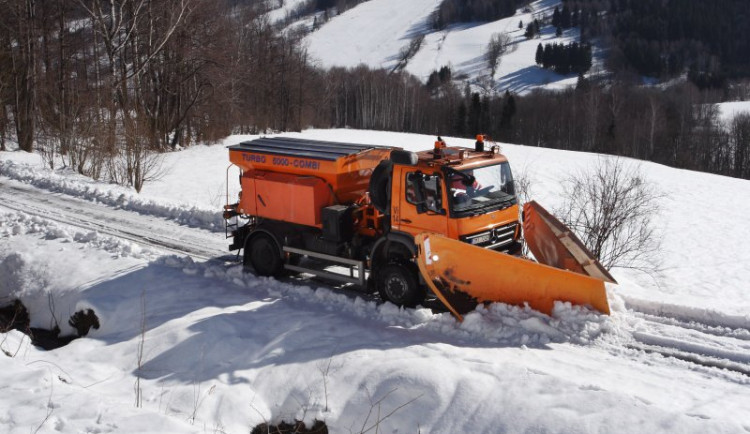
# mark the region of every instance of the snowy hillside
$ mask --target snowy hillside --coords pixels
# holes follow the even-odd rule
[[[635,162],[667,198],[656,221],[664,233],[663,258],[665,270],[659,281],[631,270],[612,270],[620,285],[607,286],[614,314],[608,317],[559,303],[553,317],[498,303],[470,314],[459,324],[447,313],[423,308],[402,310],[366,295],[332,289],[321,281],[259,278],[243,272],[228,253],[220,213],[227,177],[227,145],[252,137],[235,136],[216,146],[199,146],[167,155],[168,176],[145,187],[142,194],[61,171],[44,170],[37,157],[17,152],[0,153],[0,304],[18,296],[29,309],[32,326],[46,328],[57,322],[65,334],[73,331],[66,320],[80,309],[93,308],[102,326],[62,348],[46,352],[34,347],[20,332],[0,333],[0,372],[4,393],[0,394],[0,432],[246,432],[261,422],[324,419],[332,432],[487,432],[649,432],[750,432],[750,360],[749,228],[745,221],[750,210],[748,181]],[[592,166],[602,156],[506,144],[502,146],[517,175],[524,173],[532,182],[532,197],[550,209],[559,202],[560,182],[573,171]],[[311,130],[287,136],[399,146],[416,151],[431,146],[433,136],[352,130]],[[472,141],[446,138],[450,145],[472,146]],[[231,195],[235,192],[236,174],[229,173]]]
[[[397,64],[399,51],[418,35],[425,36],[421,48],[408,64],[406,70],[426,81],[428,75],[444,66],[451,66],[454,78],[465,79],[500,92],[507,90],[523,94],[535,88],[559,88],[576,84],[576,74],[563,76],[537,66],[535,62],[535,53],[539,43],[567,43],[578,40],[578,29],[566,30],[561,37],[555,37],[555,29],[550,26],[543,27],[541,37],[528,40],[524,35],[524,29],[518,29],[519,21],[527,25],[536,17],[551,15],[553,10],[561,2],[552,0],[540,0],[519,11],[512,17],[489,23],[477,23],[454,25],[440,32],[431,28],[431,15],[440,3],[440,0],[413,0],[406,2],[395,0],[369,0],[333,18],[306,38],[310,53],[324,67],[338,66],[353,67],[363,63],[371,67],[391,69]],[[508,53],[502,57],[493,82],[489,81],[490,70],[485,59],[487,45],[493,34],[506,33],[511,41]],[[602,67],[598,50],[594,46],[594,72]]]
[[[746,101],[738,101],[736,102],[726,102],[717,104],[719,115],[720,120],[725,123],[731,122],[732,119],[738,115],[743,114],[750,115],[750,102]]]

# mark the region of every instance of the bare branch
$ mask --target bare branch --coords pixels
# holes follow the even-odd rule
[[[565,201],[564,205],[555,211],[566,224],[578,234],[585,244],[606,268],[616,267],[637,269],[649,272],[657,272],[661,266],[658,254],[662,238],[654,226],[654,216],[658,215],[663,196],[648,182],[637,167],[627,164],[621,159],[601,158],[591,171],[579,173],[571,176],[564,182],[562,195]]]

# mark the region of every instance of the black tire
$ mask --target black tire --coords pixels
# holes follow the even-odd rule
[[[419,284],[419,280],[415,268],[412,263],[408,265],[396,264],[389,264],[382,268],[377,274],[377,285],[380,296],[384,301],[389,301],[399,306],[410,307],[414,307],[423,302],[426,296],[425,290]]]
[[[279,249],[274,240],[269,236],[265,234],[259,234],[251,238],[246,246],[243,263],[245,267],[250,266],[254,269],[256,274],[262,276],[279,276],[283,270],[283,263]]]

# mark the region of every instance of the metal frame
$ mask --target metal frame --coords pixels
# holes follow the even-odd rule
[[[288,270],[308,273],[317,276],[341,282],[355,284],[364,287],[366,283],[365,270],[365,262],[306,250],[286,246],[282,248],[284,252],[308,256],[332,262],[338,265],[344,265],[348,267],[349,271],[349,276],[339,274],[327,271],[307,268],[289,264],[284,264],[284,268]],[[354,276],[355,267],[357,271],[357,277]]]

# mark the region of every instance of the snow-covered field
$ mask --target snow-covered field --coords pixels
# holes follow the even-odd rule
[[[363,63],[371,67],[390,69],[397,65],[399,51],[418,35],[425,35],[422,47],[407,65],[406,70],[426,81],[430,74],[444,66],[450,66],[454,77],[467,79],[480,86],[489,87],[501,92],[508,91],[523,94],[537,88],[559,89],[577,84],[576,74],[563,76],[535,65],[535,55],[538,43],[568,43],[578,40],[578,30],[574,28],[564,32],[561,37],[555,37],[555,29],[550,26],[543,27],[540,37],[529,40],[524,36],[525,26],[536,17],[551,16],[553,9],[561,3],[555,0],[539,0],[520,10],[512,17],[488,23],[474,23],[453,25],[442,31],[431,29],[431,15],[441,2],[437,0],[369,0],[333,18],[306,38],[310,53],[323,66],[353,67]],[[493,81],[488,80],[490,70],[485,58],[486,47],[493,35],[506,33],[511,42],[507,53],[502,56]],[[594,72],[602,69],[599,48],[594,46]],[[519,22],[523,22],[523,29],[518,28]]]
[[[646,176],[666,195],[657,221],[663,232],[664,274],[657,280],[630,270],[612,270],[620,285],[608,287],[614,315],[606,317],[560,303],[553,317],[499,304],[477,310],[459,324],[448,314],[421,308],[406,311],[348,291],[335,291],[315,281],[278,281],[249,274],[220,254],[227,246],[219,216],[226,189],[227,145],[250,137],[232,137],[221,145],[196,147],[167,155],[168,174],[160,181],[146,185],[142,194],[59,171],[44,170],[37,157],[15,152],[0,153],[0,304],[17,296],[29,307],[33,326],[48,327],[57,322],[66,334],[72,331],[66,320],[79,309],[93,308],[102,326],[65,347],[44,353],[16,331],[0,334],[0,432],[247,432],[259,422],[324,419],[333,432],[728,432],[750,432],[750,292],[749,245],[750,182],[637,162]],[[571,172],[594,165],[601,156],[503,144],[516,173],[531,178],[533,198],[551,209],[559,202],[560,182]],[[415,150],[430,147],[434,137],[358,130],[311,130],[291,136],[398,146]],[[193,258],[177,253],[180,241],[190,248]],[[447,138],[450,145],[472,146],[472,141]]]

